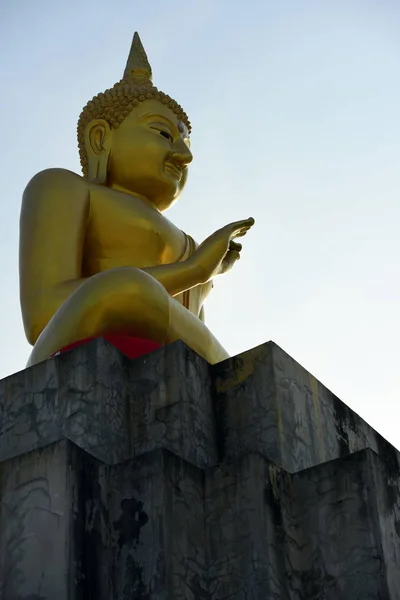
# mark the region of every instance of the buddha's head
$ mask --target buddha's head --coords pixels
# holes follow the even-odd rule
[[[111,88],[93,98],[82,111],[78,124],[78,141],[83,175],[90,181],[144,197],[160,210],[165,210],[175,202],[184,187],[187,177],[187,168],[192,159],[189,140],[190,124],[187,116],[177,102],[153,86],[151,79],[151,68],[138,35],[135,33],[123,79]]]

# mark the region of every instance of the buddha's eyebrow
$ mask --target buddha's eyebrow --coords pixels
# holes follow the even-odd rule
[[[162,115],[153,113],[149,113],[144,115],[138,120],[142,121],[146,120],[147,121],[151,120],[156,121],[160,121],[164,122],[172,128],[177,129],[178,129],[177,125],[173,123],[166,117]]]

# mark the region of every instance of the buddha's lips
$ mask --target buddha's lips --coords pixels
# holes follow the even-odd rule
[[[165,166],[165,168],[171,172],[178,181],[180,181],[182,177],[183,173],[182,170],[179,166],[172,163],[166,163]]]

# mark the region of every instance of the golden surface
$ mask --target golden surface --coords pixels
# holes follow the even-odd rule
[[[34,346],[28,365],[44,360],[61,348],[75,341],[108,333],[121,333],[144,338],[163,344],[180,339],[210,362],[214,363],[227,357],[227,353],[204,324],[202,307],[214,277],[228,271],[240,256],[241,246],[233,240],[244,235],[253,224],[253,218],[232,223],[215,232],[199,246],[187,235],[172,224],[162,213],[176,201],[186,182],[188,166],[192,160],[189,140],[190,124],[180,105],[152,85],[150,65],[136,33],[124,76],[113,88],[94,98],[83,110],[78,125],[78,136],[84,178],[64,169],[50,169],[37,174],[26,187],[23,197],[20,224],[20,289],[22,313],[27,340]]]

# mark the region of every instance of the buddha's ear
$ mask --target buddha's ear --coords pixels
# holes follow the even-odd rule
[[[106,184],[108,162],[110,153],[111,139],[111,129],[109,124],[103,119],[96,119],[89,122],[85,129],[85,142],[88,159],[88,180],[101,185]]]

